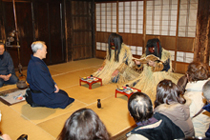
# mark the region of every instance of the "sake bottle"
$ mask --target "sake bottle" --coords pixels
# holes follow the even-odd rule
[[[97,107],[100,108],[101,108],[101,104],[100,99],[97,99],[98,103],[97,101]]]

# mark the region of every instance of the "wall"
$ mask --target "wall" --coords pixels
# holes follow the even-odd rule
[[[65,62],[65,44],[64,39],[65,33],[64,35],[63,13],[62,0],[35,0],[37,1],[29,0],[21,1],[15,0],[15,9],[12,0],[0,0],[0,10],[2,11],[0,15],[1,22],[0,23],[1,29],[1,33],[0,40],[3,40],[7,45],[6,49],[11,55],[13,59],[16,68],[19,62],[18,57],[18,49],[20,53],[20,62],[24,67],[27,66],[30,59],[30,56],[32,53],[30,46],[33,41],[40,40],[45,42],[48,48],[47,58],[44,61],[48,64],[55,64]],[[13,31],[17,31],[19,42],[20,48],[15,47],[17,43],[11,42],[9,43],[8,38]],[[17,26],[17,30],[16,30],[15,23]],[[14,44],[12,46],[7,44]],[[16,21],[15,19],[16,16]]]
[[[173,64],[174,71],[180,73],[185,73],[186,70],[189,63],[195,60],[196,53],[195,48],[197,45],[196,39],[197,23],[197,12],[202,0],[155,0],[121,1],[108,1],[108,2],[96,0],[96,56],[99,58],[105,58],[105,51],[108,45],[107,43],[108,37],[112,31],[118,33],[123,36],[124,43],[130,46],[132,52],[134,56],[139,57],[144,53],[146,44],[148,39],[155,38],[159,38],[161,42],[162,47],[170,51]],[[208,36],[210,35],[204,34]]]

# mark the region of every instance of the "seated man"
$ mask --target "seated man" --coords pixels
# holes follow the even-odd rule
[[[4,44],[0,42],[0,87],[1,87],[5,84],[16,84],[18,81],[18,79],[16,75],[15,76],[14,64],[13,66],[13,61],[10,55],[6,50],[5,52]]]
[[[29,61],[27,75],[27,82],[28,82],[30,86],[30,90],[27,91],[26,100],[32,107],[35,106],[43,106],[53,108],[63,108],[63,109],[74,101],[74,99],[69,97],[67,93],[64,91],[59,89],[57,85],[52,78],[48,68],[44,61],[42,59],[46,58],[47,51],[47,47],[44,42],[40,41],[37,41],[32,43],[31,48],[33,52],[33,55],[31,56],[31,60]]]
[[[151,101],[149,97],[145,94],[140,92],[137,92],[132,95],[131,96],[128,101],[128,109],[130,113],[130,114],[134,119],[137,125],[137,127],[135,128],[130,132],[125,135],[128,137],[128,140],[138,140],[136,139],[143,140],[172,140],[182,138],[184,138],[184,134],[180,128],[172,122],[169,118],[164,115],[159,113],[154,113],[153,115],[153,106]]]
[[[122,36],[119,35],[115,33],[113,33],[109,36],[108,43],[108,47],[107,49],[106,58],[103,64],[93,75],[94,76],[101,78],[103,82],[103,84],[107,84],[112,82],[117,83],[122,83],[127,82],[131,80],[133,80],[140,74],[133,69],[132,70],[133,63],[132,58],[132,54],[129,47],[126,46],[123,42]]]

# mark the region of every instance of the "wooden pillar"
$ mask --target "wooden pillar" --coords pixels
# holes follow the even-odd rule
[[[195,61],[199,61],[204,63],[208,63],[209,61],[210,39],[210,32],[209,28],[210,24],[210,1],[208,0],[199,0],[198,6],[197,23],[197,29],[195,41],[194,55],[194,59]]]
[[[0,42],[1,42],[5,43],[6,39],[5,28],[4,23],[3,10],[3,4],[2,0],[0,0]]]

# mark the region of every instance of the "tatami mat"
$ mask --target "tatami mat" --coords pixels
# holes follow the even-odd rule
[[[39,107],[33,108],[24,101],[14,105],[8,106],[0,102],[0,108],[2,115],[1,128],[2,132],[10,135],[13,140],[17,139],[22,133],[28,134],[30,140],[55,140],[62,128],[67,118],[75,111],[81,108],[86,107],[93,109],[99,116],[106,126],[112,137],[135,124],[134,120],[130,117],[127,107],[127,97],[121,94],[117,94],[117,98],[115,98],[115,90],[118,84],[111,84],[102,86],[98,83],[94,84],[90,90],[87,84],[83,83],[79,85],[79,77],[89,76],[99,68],[103,62],[103,60],[94,58],[90,59],[76,61],[60,64],[48,66],[54,80],[58,85],[59,88],[66,91],[70,97],[75,98],[75,102],[70,105],[64,109],[52,109],[43,107]],[[102,109],[97,108],[97,99],[101,99]],[[9,87],[5,87],[1,89],[4,90]],[[17,86],[14,85],[10,88],[14,88]]]
[[[15,140],[22,134],[28,134],[29,137],[27,138],[30,140],[55,140],[55,138],[50,134],[43,129],[24,117],[24,116],[12,108],[7,106],[2,106],[0,107],[2,115],[1,128],[1,130],[4,134],[5,133],[9,134],[12,139]]]

